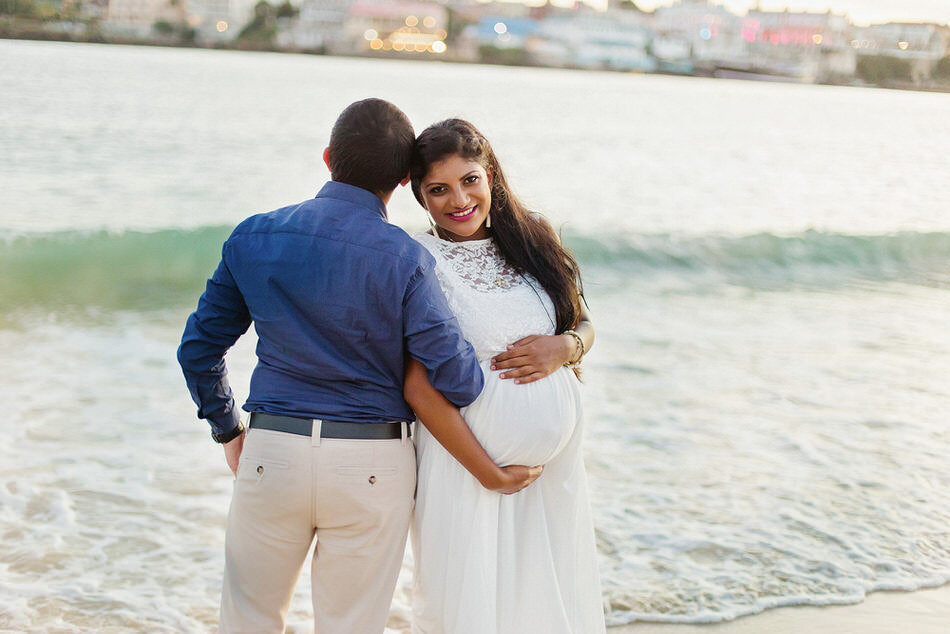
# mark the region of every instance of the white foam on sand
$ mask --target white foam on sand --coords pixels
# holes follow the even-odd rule
[[[820,632],[824,634],[893,634],[897,632],[912,632],[916,634],[946,634],[950,620],[950,584],[937,588],[906,592],[879,592],[868,595],[861,603],[844,606],[812,606],[779,608],[727,622],[711,624],[677,624],[642,622],[610,628],[611,634],[760,634],[764,632],[771,634],[800,634],[804,632]]]
[[[629,293],[604,294],[597,329],[610,343],[586,359],[587,455],[608,621],[613,626],[632,621],[714,622],[788,605],[856,603],[875,590],[921,588],[946,582],[950,573],[944,386],[950,343],[934,336],[950,316],[950,308],[922,289],[893,288],[887,293],[742,293],[728,289],[650,297],[636,313],[637,329],[630,329]],[[216,624],[222,571],[224,527],[232,481],[221,455],[188,399],[174,355],[184,310],[167,314],[119,313],[68,319],[35,313],[0,332],[0,386],[12,394],[0,423],[5,443],[0,444],[0,582],[16,600],[0,608],[0,628],[88,631],[103,623],[152,632],[210,631]],[[242,401],[253,364],[254,336],[247,336],[229,354],[232,385]],[[866,315],[906,313],[921,307],[913,316],[928,328],[902,332],[899,346],[888,347],[889,330]],[[303,573],[288,617],[294,631],[309,631],[311,620],[309,573]],[[395,632],[409,624],[409,562],[397,587],[390,627]],[[819,301],[823,328],[803,328]],[[837,349],[849,363],[821,353],[803,355],[801,350]]]

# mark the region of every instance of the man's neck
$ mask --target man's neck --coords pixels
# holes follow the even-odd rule
[[[388,205],[394,191],[392,190],[388,192],[372,192],[376,195],[381,199],[384,205]]]

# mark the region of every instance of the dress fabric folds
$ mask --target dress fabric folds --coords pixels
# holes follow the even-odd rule
[[[582,452],[583,420],[578,380],[569,368],[561,368],[542,380],[522,385],[498,378],[500,372],[490,370],[490,358],[515,341],[531,334],[555,334],[555,307],[537,280],[508,266],[491,239],[452,243],[427,234],[415,236],[436,257],[439,280],[467,338],[475,348],[485,380],[485,390],[461,413],[478,439],[498,464],[545,465],[544,473],[533,485],[509,497],[484,489],[418,422],[415,430],[418,470],[417,496],[411,535],[415,569],[413,587],[413,634],[596,634],[606,632],[595,544]]]

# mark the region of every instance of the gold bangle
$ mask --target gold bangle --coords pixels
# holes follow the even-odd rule
[[[578,353],[575,359],[563,364],[568,367],[574,367],[580,364],[586,352],[586,347],[583,340],[579,334],[572,329],[568,329],[561,334],[571,335],[575,340],[576,344],[575,349]]]

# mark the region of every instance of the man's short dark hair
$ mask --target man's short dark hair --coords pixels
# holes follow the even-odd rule
[[[413,128],[405,114],[393,104],[381,99],[370,98],[350,104],[339,116],[332,129],[329,146],[329,166],[333,180],[366,189],[375,193],[390,193],[407,176],[415,137]]]

